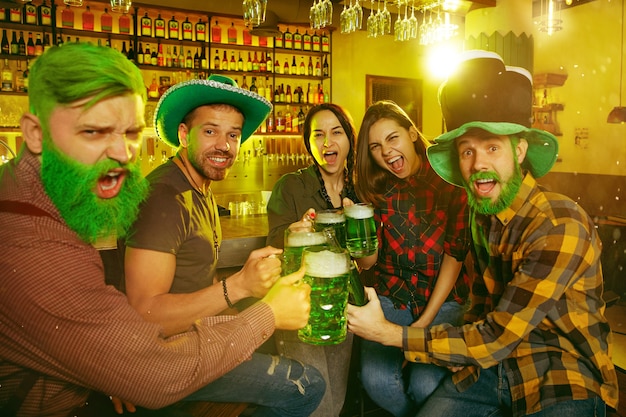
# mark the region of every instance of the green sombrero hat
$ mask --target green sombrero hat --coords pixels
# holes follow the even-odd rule
[[[448,132],[437,137],[434,144],[427,149],[427,154],[432,167],[446,182],[463,187],[464,181],[460,172],[455,140],[473,128],[478,128],[497,135],[519,135],[528,141],[527,155],[521,165],[537,178],[547,174],[556,161],[558,153],[558,142],[556,137],[547,131],[532,128],[532,77],[528,71],[519,67],[507,67],[500,56],[492,52],[475,50],[464,53],[457,69],[439,88],[439,101]]]
[[[154,118],[154,125],[158,136],[165,142],[174,147],[179,147],[178,129],[179,125],[187,114],[198,107],[211,104],[229,104],[238,109],[245,116],[242,128],[241,143],[248,139],[264,121],[272,109],[271,103],[256,93],[239,88],[235,80],[221,75],[212,75],[206,80],[192,80],[176,84],[166,91],[158,102]]]

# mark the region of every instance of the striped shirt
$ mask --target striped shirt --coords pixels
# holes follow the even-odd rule
[[[40,375],[24,402],[18,416],[67,416],[70,410],[82,404],[91,390],[123,398],[137,405],[152,408],[162,407],[184,398],[249,358],[274,330],[274,319],[270,307],[263,303],[258,303],[236,316],[215,316],[198,320],[189,331],[169,338],[161,337],[159,325],[147,322],[129,305],[125,296],[114,288],[105,284],[103,266],[97,250],[82,241],[66,224],[44,190],[40,178],[40,163],[36,156],[23,149],[19,157],[0,167],[0,207],[7,202],[27,203],[42,215],[27,215],[0,209],[0,344],[0,409],[5,405],[29,369]]]
[[[616,374],[611,359],[612,339],[608,323],[604,315],[605,305],[601,297],[603,284],[600,260],[601,244],[592,221],[582,209],[567,197],[540,189],[532,176],[527,173],[521,188],[511,206],[495,216],[472,215],[472,224],[476,275],[472,290],[472,306],[466,317],[468,324],[462,327],[434,326],[429,329],[407,328],[405,356],[407,360],[467,366],[452,377],[461,391],[476,380],[480,368],[489,368],[501,362],[506,369],[511,391],[513,416],[520,416],[537,412],[560,401],[585,399],[599,395],[610,407],[616,407],[618,394]]]

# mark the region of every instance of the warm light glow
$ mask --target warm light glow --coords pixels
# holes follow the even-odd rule
[[[460,45],[449,43],[439,44],[429,47],[429,54],[427,60],[429,73],[436,79],[444,80],[451,74],[458,64],[458,57],[462,49]]]

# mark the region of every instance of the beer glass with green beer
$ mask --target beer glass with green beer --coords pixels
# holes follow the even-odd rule
[[[304,342],[317,345],[329,345],[341,343],[345,340],[347,329],[347,320],[345,312],[348,300],[348,288],[352,265],[349,253],[344,248],[330,247],[305,247],[302,254],[302,260],[305,270],[304,282],[311,286],[311,308],[309,320],[306,326],[298,331],[298,338]]]
[[[283,276],[290,274],[298,270],[302,264],[302,252],[305,247],[320,247],[328,245],[328,239],[326,234],[321,231],[317,232],[313,231],[308,228],[301,228],[299,229],[286,229],[284,236],[284,246],[282,272]]]
[[[346,219],[342,209],[328,209],[326,210],[321,210],[316,212],[316,219],[315,217],[314,227],[316,231],[321,231],[326,228],[330,228],[334,229],[335,236],[339,244],[342,248],[346,248],[346,232],[345,225]]]
[[[346,242],[347,248],[353,258],[360,258],[372,255],[378,250],[378,242],[374,217],[374,210],[371,204],[358,203],[356,204],[344,207],[344,212],[346,219]]]

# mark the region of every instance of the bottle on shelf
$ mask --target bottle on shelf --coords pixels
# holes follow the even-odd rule
[[[265,56],[265,55],[262,51],[261,53],[261,57],[259,60],[259,72],[267,72],[267,62]]]
[[[330,38],[324,31],[321,37],[321,48],[322,52],[330,52]]]
[[[280,64],[278,59],[277,57],[274,63],[274,71],[278,74],[283,74],[283,68]]]
[[[263,97],[265,97],[266,92],[265,91],[265,84],[262,77],[259,77],[257,85],[257,94],[258,94]]]
[[[275,37],[274,44],[275,48],[284,48],[284,44],[283,39],[284,35],[282,32],[281,35]]]
[[[290,32],[288,27],[287,26],[286,30],[283,35],[283,44],[285,49],[293,49],[293,34]]]
[[[17,40],[17,36],[16,31],[13,31],[10,45],[10,54],[13,55],[19,55],[19,44]]]
[[[26,55],[29,56],[34,56],[35,54],[35,46],[32,35],[32,32],[29,32],[28,35],[28,39],[26,47]]]
[[[52,26],[52,16],[51,7],[48,5],[46,0],[43,0],[42,4],[37,7],[37,17],[38,21],[41,26]]]
[[[59,46],[63,46],[64,42],[63,39],[61,35],[60,34],[57,38],[56,45]]]
[[[314,72],[314,76],[318,77],[322,76],[322,69],[320,63],[320,58],[318,57],[316,61],[315,69]]]
[[[15,76],[15,83],[14,85],[15,91],[24,93],[26,90],[24,86],[24,73],[22,69],[21,68],[21,61],[17,61],[17,66]]]
[[[200,57],[199,52],[197,47],[193,58],[193,68],[195,69],[199,69],[200,67]]]
[[[2,68],[1,75],[1,85],[0,90],[4,92],[10,92],[14,91],[14,82],[13,84],[14,75],[12,70],[9,64],[9,60],[4,58],[4,64]]]
[[[87,5],[85,10],[82,14],[82,29],[84,30],[88,30],[93,31],[94,29],[94,15],[91,11],[89,5]]]
[[[203,46],[201,49],[200,58],[200,66],[203,70],[204,69],[208,68],[207,56],[206,55],[206,50]]]
[[[164,67],[162,66],[166,66],[165,63],[165,55],[163,51],[163,45],[159,43],[158,45],[157,62],[157,66]]]
[[[292,95],[291,86],[289,85],[287,85],[287,89],[285,95],[285,102],[287,103],[291,103],[292,101]]]
[[[217,70],[220,69],[221,63],[220,65],[219,51],[217,50],[216,49],[215,54],[213,66],[213,69]]]
[[[149,17],[148,12],[145,12],[144,16],[140,18],[140,26],[141,30],[140,32],[141,36],[145,36],[150,37],[152,36],[152,18]]]
[[[295,54],[292,58],[292,61],[290,73],[292,75],[297,75],[298,71],[296,63],[296,59]]]
[[[244,65],[243,60],[241,56],[241,52],[239,52],[239,55],[237,63],[237,71],[243,71],[244,69]]]
[[[51,34],[45,33],[44,32],[43,41],[43,50],[44,52],[51,48],[50,35]]]
[[[253,66],[251,57],[251,53],[252,52],[248,51],[248,55],[246,65],[246,71],[250,72],[253,70]]]
[[[137,52],[137,63],[140,64],[144,64],[144,52],[142,43],[140,41],[139,46]]]
[[[307,88],[306,103],[312,104],[314,101],[314,94],[311,88],[311,84],[309,82]]]
[[[130,34],[131,32],[130,28],[131,28],[130,20],[129,16],[125,13],[124,13],[119,17],[118,21],[119,33],[122,34]]]
[[[272,88],[272,84],[269,83],[269,76],[266,76],[265,81],[265,98],[269,101],[271,102],[272,100],[273,91]]]
[[[259,63],[257,56],[257,52],[255,50],[254,54],[254,58],[252,62],[252,71],[255,72],[259,72],[260,68]]]
[[[312,34],[312,51],[316,52],[320,52],[321,50],[321,39],[317,32],[314,32],[313,36]]]
[[[311,51],[312,47],[311,40],[311,36],[308,32],[308,30],[306,30],[304,35],[302,37],[302,49],[305,51]]]
[[[39,33],[37,33],[36,38],[34,49],[34,54],[35,56],[39,56],[43,54],[44,50],[43,43],[41,39],[41,34]]]
[[[302,50],[302,34],[300,34],[298,28],[296,28],[296,32],[293,35],[293,49],[298,50]]]
[[[252,36],[249,29],[247,28],[246,27],[243,31],[243,44],[246,45],[251,45],[252,43]]]
[[[175,18],[175,16],[171,16],[173,17],[168,21],[168,38],[171,39],[175,40],[179,40],[179,23]]]
[[[144,51],[144,56],[143,63],[146,65],[150,65],[151,63],[151,58],[150,43],[146,44],[146,47]]]
[[[256,81],[256,77],[252,77],[252,79],[250,87],[250,91],[256,93],[257,91]]]
[[[131,39],[127,55],[127,57],[130,61],[135,62],[136,62],[135,53],[133,42]]]
[[[307,70],[304,63],[304,57],[301,57],[301,61],[298,70],[298,75],[307,75]]]
[[[286,101],[286,96],[284,88],[284,86],[281,82],[279,90],[279,101],[283,103]]]
[[[318,84],[318,96],[317,103],[324,103],[324,93],[322,88],[320,84]]]
[[[259,36],[258,41],[259,47],[267,47],[268,43],[267,37],[263,36]]]
[[[231,22],[231,26],[229,27],[227,32],[228,42],[230,44],[237,44],[237,30],[235,26],[234,27],[234,22]]]
[[[283,70],[284,71],[281,73],[286,75],[290,74],[290,69],[289,65],[288,60],[289,59],[285,58],[285,62],[283,66]]]
[[[23,13],[22,19],[23,23],[32,25],[36,25],[38,24],[37,15],[37,7],[31,2],[27,2],[29,3],[25,3],[22,9]]]
[[[19,36],[18,45],[19,55],[26,56],[27,54],[26,47],[26,43],[23,36],[23,31],[21,31],[19,32]]]
[[[206,41],[206,23],[200,18],[198,22],[195,25],[195,37],[196,41],[202,42]]]
[[[159,38],[165,38],[165,20],[162,18],[160,13],[158,13],[157,17],[154,21],[154,37]]]
[[[273,102],[275,103],[279,103],[280,101],[280,90],[278,84],[274,90]]]
[[[161,45],[158,45],[156,49],[155,47],[152,51],[150,59],[150,65],[155,66],[157,66],[158,62],[158,47]]]
[[[74,12],[69,5],[66,5],[66,8],[62,10],[61,17],[62,27],[67,28],[73,28],[74,26]]]
[[[292,131],[292,116],[291,112],[289,108],[287,108],[287,110],[285,114],[285,127],[284,131],[287,133],[291,133]]]
[[[184,22],[183,20],[182,27],[182,36],[183,40],[193,40],[193,26],[188,17],[187,16]]]
[[[235,58],[234,51],[231,51],[231,57],[229,63],[229,71],[237,71],[237,63],[235,60]]]
[[[2,32],[1,51],[2,54],[6,54],[7,55],[11,53],[11,49],[9,41],[7,35],[7,30],[3,28]]]
[[[241,88],[245,90],[249,89],[248,88],[248,85],[246,79],[246,75],[244,75],[243,78],[242,83],[240,87]]]
[[[329,75],[329,66],[327,58],[327,56],[324,57],[324,62],[322,71],[322,75],[325,77],[328,77]]]
[[[226,49],[223,53],[223,58],[222,60],[220,69],[223,70],[228,70],[228,65],[227,52]]]
[[[151,98],[158,98],[159,96],[159,87],[157,83],[156,72],[153,75],[151,83],[148,89],[148,97]]]
[[[186,63],[186,61],[184,55],[183,47],[182,43],[179,47],[178,57],[177,59],[178,63],[178,67],[183,68],[185,67]]]
[[[8,14],[9,12],[9,21],[12,23],[16,23],[21,24],[22,22],[22,12],[20,8],[18,7],[14,7],[16,8],[10,8]]]
[[[108,13],[108,9],[106,7],[103,14],[100,17],[101,31],[104,32],[111,33],[112,31],[112,15]]]
[[[266,57],[266,71],[271,73],[274,72],[274,68],[273,61],[269,53],[270,52],[267,52]]]
[[[188,48],[185,62],[185,68],[192,69],[190,68],[194,68],[194,63],[193,58],[191,54],[191,50],[189,49]]]
[[[306,115],[305,114],[302,107],[300,107],[300,109],[297,115],[298,121],[298,132],[301,133],[303,132],[303,129]]]

